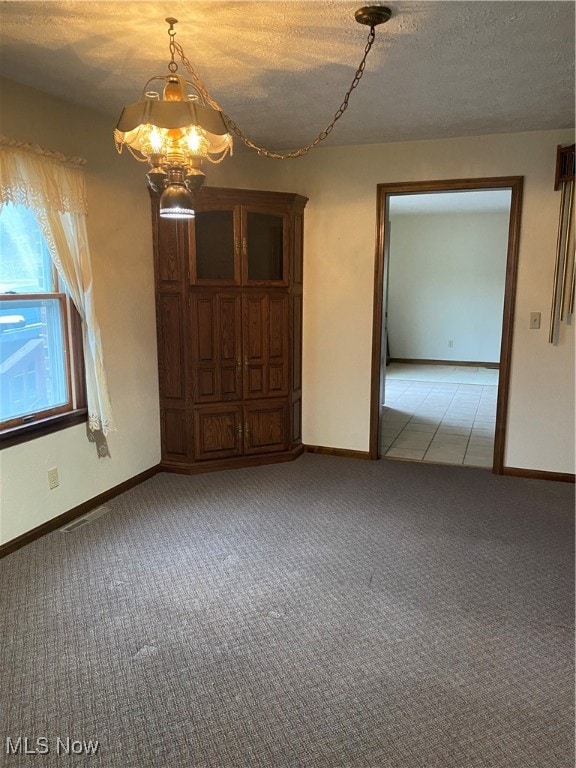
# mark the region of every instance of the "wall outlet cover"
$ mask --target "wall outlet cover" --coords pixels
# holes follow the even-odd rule
[[[52,468],[48,470],[48,481],[49,489],[51,490],[58,487],[59,483],[58,472],[57,468]]]

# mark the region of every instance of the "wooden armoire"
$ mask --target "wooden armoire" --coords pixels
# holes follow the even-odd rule
[[[303,213],[307,198],[294,194],[205,187],[197,196],[194,219],[178,220],[159,218],[157,196],[152,199],[154,242],[162,457],[161,466],[164,470],[192,473],[294,459],[302,453],[301,430],[301,379],[303,255]]]

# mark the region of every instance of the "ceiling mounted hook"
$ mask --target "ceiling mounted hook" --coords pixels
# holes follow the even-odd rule
[[[170,39],[169,47],[171,55],[171,59],[168,65],[168,68],[171,73],[175,73],[178,69],[178,66],[175,60],[175,53],[176,49],[175,42],[175,34],[174,25],[178,23],[177,19],[173,17],[168,17],[164,20],[170,25],[168,31]]]
[[[390,8],[383,6],[366,6],[359,9],[355,12],[355,18],[358,23],[366,25],[372,28],[388,21],[392,17],[392,12]]]

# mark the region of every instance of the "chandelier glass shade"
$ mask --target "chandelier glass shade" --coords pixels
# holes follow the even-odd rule
[[[202,186],[205,176],[202,169],[204,161],[218,163],[232,153],[233,141],[221,111],[207,105],[195,85],[176,73],[153,78],[146,83],[141,99],[137,102],[124,108],[114,133],[117,150],[121,152],[124,145],[137,160],[149,163],[150,169],[147,175],[150,187],[161,196],[161,216],[186,218],[194,215],[192,201],[188,199],[188,205],[182,207],[177,217],[174,200],[183,201]],[[171,208],[163,214],[162,195],[165,191],[164,202],[171,201]],[[162,91],[152,90],[150,85],[159,80],[163,85]]]

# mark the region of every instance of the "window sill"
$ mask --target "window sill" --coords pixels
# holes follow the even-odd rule
[[[87,408],[82,408],[71,411],[64,414],[60,414],[33,422],[0,431],[0,450],[9,447],[29,441],[38,437],[44,436],[52,433],[87,421]]]

